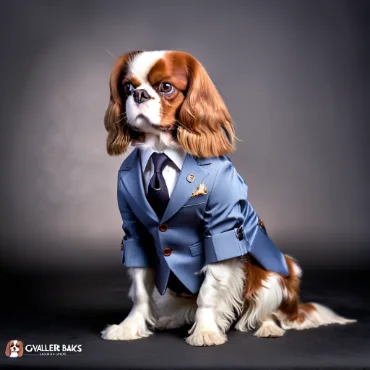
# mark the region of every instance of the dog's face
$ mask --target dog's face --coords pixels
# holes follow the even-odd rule
[[[141,53],[135,56],[128,65],[128,70],[122,82],[124,88],[126,103],[126,110],[127,122],[132,126],[142,132],[154,133],[158,130],[162,132],[172,129],[176,120],[175,113],[184,100],[187,87],[187,78],[185,72],[185,65],[182,65],[183,59],[173,60],[177,56],[169,56],[164,52],[159,51],[157,52],[147,52]]]
[[[13,340],[8,342],[5,353],[9,357],[21,357],[23,354],[23,344],[21,341],[17,340]]]
[[[159,136],[164,143],[175,142],[183,147],[185,151],[197,156],[203,157],[216,156],[230,153],[234,148],[234,132],[230,116],[222,99],[203,66],[193,57],[187,53],[174,51],[136,51],[121,56],[114,65],[110,80],[111,99],[105,117],[105,125],[108,131],[107,149],[109,154],[120,154],[124,152],[132,139],[144,140],[146,134],[153,134]]]

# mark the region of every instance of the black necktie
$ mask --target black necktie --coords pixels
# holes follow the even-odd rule
[[[148,192],[147,197],[148,201],[160,219],[161,219],[169,201],[169,195],[165,180],[162,173],[165,167],[171,160],[165,154],[161,153],[156,153],[154,152],[151,157],[154,165],[154,171],[153,175],[150,180],[148,188]],[[173,291],[179,293],[192,294],[171,271],[170,274],[167,286]]]
[[[166,208],[169,201],[169,195],[165,180],[162,173],[165,167],[170,160],[166,154],[160,153],[153,153],[151,157],[154,165],[154,171],[153,175],[150,180],[148,188],[148,193],[147,197],[148,201],[160,219],[161,219]]]

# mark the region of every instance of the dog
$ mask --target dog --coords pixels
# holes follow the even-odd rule
[[[131,150],[130,154],[121,165],[118,176],[118,203],[123,222],[124,237],[121,244],[122,260],[132,281],[129,295],[134,303],[131,312],[120,324],[107,326],[101,333],[104,340],[130,340],[148,337],[155,329],[162,330],[191,325],[186,343],[193,346],[211,346],[225,344],[230,326],[241,331],[255,330],[256,337],[281,337],[289,329],[306,329],[331,324],[348,324],[356,321],[338,315],[328,308],[316,303],[300,304],[299,289],[302,270],[292,257],[282,254],[269,237],[264,223],[247,200],[247,187],[228,156],[235,148],[236,137],[231,117],[223,100],[207,72],[200,62],[188,53],[177,51],[135,51],[122,55],[116,62],[110,76],[110,99],[104,121],[107,132],[107,151],[109,155],[119,155]]]
[[[23,342],[18,340],[12,340],[7,343],[7,344],[5,352],[6,356],[10,357],[11,358],[22,357],[23,355]]]

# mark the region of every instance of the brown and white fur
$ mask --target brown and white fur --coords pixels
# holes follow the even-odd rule
[[[147,268],[128,268],[132,282],[129,295],[133,302],[132,310],[120,324],[108,326],[102,333],[102,338],[112,340],[129,340],[147,337],[153,333],[151,329],[169,329],[191,324],[186,343],[195,346],[208,346],[224,344],[227,339],[226,333],[235,322],[235,330],[245,331],[256,329],[255,335],[259,337],[280,337],[289,329],[306,329],[331,324],[347,324],[355,321],[339,316],[331,310],[316,303],[299,303],[299,288],[302,272],[296,261],[289,256],[285,256],[289,271],[288,278],[263,269],[249,255],[207,265],[199,272],[206,276],[197,296],[182,299],[168,289],[162,297],[154,287],[154,270]],[[160,151],[167,147],[182,147],[186,152],[199,157],[225,156],[234,150],[235,135],[230,115],[221,97],[203,66],[193,57],[187,53],[175,51],[136,51],[121,56],[114,65],[110,80],[111,97],[105,118],[105,126],[108,132],[107,150],[110,155],[123,154],[134,140],[137,145],[148,146]]]
[[[18,357],[22,357],[23,353],[23,342],[18,340],[12,340],[7,343],[7,344],[5,352],[6,356],[13,358]]]

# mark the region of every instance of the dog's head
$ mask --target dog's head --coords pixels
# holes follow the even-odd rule
[[[21,357],[23,354],[23,342],[22,342],[18,340],[12,340],[7,343],[7,344],[5,352],[6,356],[11,357]]]
[[[107,150],[110,155],[117,155],[125,152],[129,143],[134,139],[142,141],[147,133],[156,135],[167,145],[174,143],[181,146],[186,152],[198,157],[209,157],[227,154],[234,150],[235,135],[230,115],[220,95],[205,69],[195,58],[185,52],[173,51],[134,51],[121,56],[114,65],[110,78],[110,101],[105,116],[105,126],[108,132]]]

